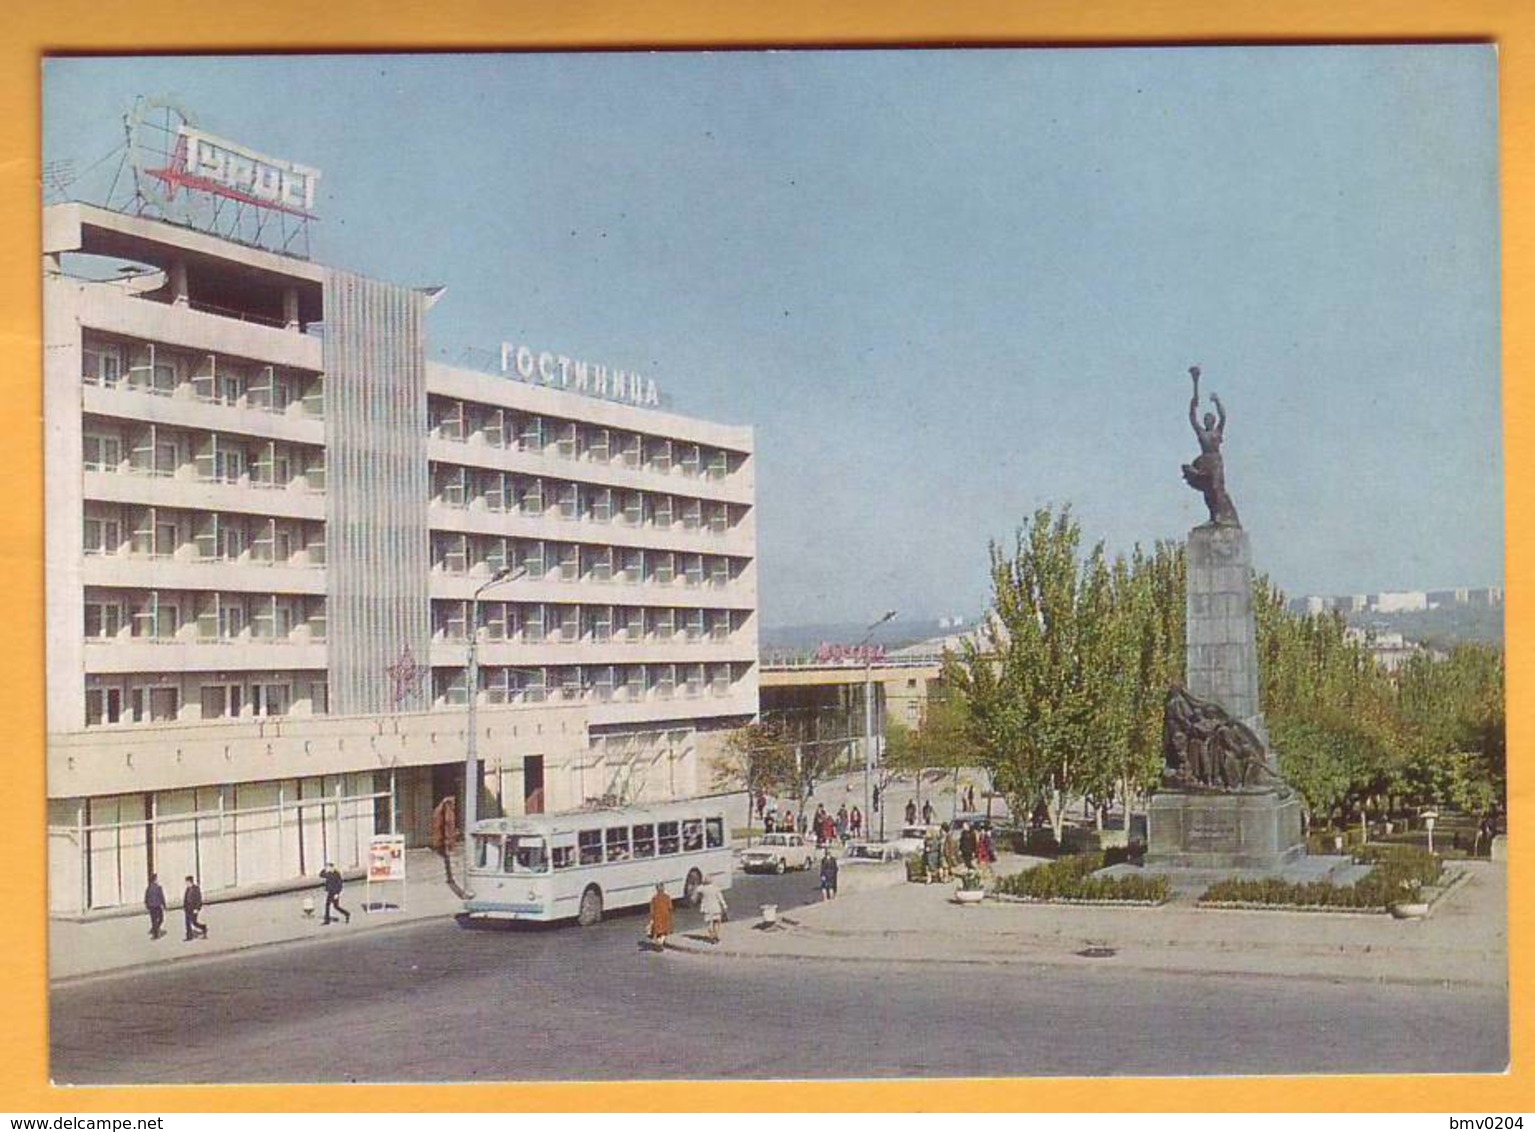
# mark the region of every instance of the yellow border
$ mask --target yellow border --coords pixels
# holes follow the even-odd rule
[[[782,0],[726,6],[715,0],[443,0],[427,6],[370,0],[125,3],[90,0],[13,0],[0,25],[0,105],[8,108],[0,134],[0,258],[0,338],[9,411],[0,422],[0,480],[10,513],[0,538],[0,578],[6,615],[0,618],[0,714],[8,821],[0,835],[0,907],[5,915],[0,998],[0,1109],[74,1112],[784,1109],[1268,1110],[1513,1112],[1535,1109],[1529,1067],[1531,966],[1523,951],[1531,937],[1529,901],[1516,901],[1510,925],[1514,1072],[1497,1078],[1273,1078],[1253,1080],[1038,1080],[967,1082],[658,1085],[161,1088],[56,1090],[47,1084],[45,950],[43,620],[39,260],[40,59],[45,52],[101,52],[625,46],[980,44],[1486,39],[1499,43],[1502,92],[1506,445],[1511,809],[1517,817],[1528,811],[1530,774],[1518,764],[1528,748],[1531,650],[1522,633],[1531,505],[1535,500],[1529,457],[1535,395],[1523,372],[1535,344],[1535,320],[1516,317],[1530,308],[1535,160],[1527,125],[1535,105],[1535,68],[1522,48],[1535,45],[1535,4],[1418,0],[1299,0],[1269,4],[1220,0],[1041,0],[968,3],[959,10],[941,0]],[[1531,854],[1516,833],[1510,890],[1519,893]],[[1454,374],[1446,374],[1445,412],[1454,412]]]

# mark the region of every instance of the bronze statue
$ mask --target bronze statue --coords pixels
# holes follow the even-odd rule
[[[1211,524],[1241,526],[1234,504],[1226,490],[1221,449],[1226,421],[1226,414],[1218,395],[1212,394],[1211,399],[1218,414],[1205,412],[1202,426],[1198,416],[1200,368],[1194,365],[1189,371],[1193,381],[1193,393],[1189,408],[1189,419],[1200,445],[1201,453],[1192,463],[1182,465],[1183,477],[1190,487],[1201,492],[1209,512]]]
[[[1284,786],[1283,780],[1268,767],[1265,742],[1242,722],[1234,719],[1218,704],[1197,698],[1179,686],[1169,691],[1164,716],[1164,781],[1172,788],[1200,788],[1222,792],[1245,791],[1269,791]]]

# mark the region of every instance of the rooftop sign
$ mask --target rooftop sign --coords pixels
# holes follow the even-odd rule
[[[502,342],[499,371],[504,375],[525,381],[578,392],[590,396],[645,407],[659,407],[660,396],[655,382],[636,372],[613,368],[510,342]]]
[[[172,159],[166,167],[144,171],[164,183],[171,199],[180,188],[207,192],[219,196],[312,219],[319,176],[318,170],[264,154],[183,124],[179,129]]]

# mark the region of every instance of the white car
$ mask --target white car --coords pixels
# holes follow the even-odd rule
[[[901,855],[891,843],[855,841],[849,844],[842,855],[842,865],[877,865],[898,860]]]
[[[818,858],[815,843],[799,833],[768,833],[758,843],[742,851],[740,861],[743,872],[770,872],[783,873],[790,868],[809,870]]]
[[[903,826],[899,836],[886,843],[902,857],[916,856],[922,852],[929,835],[940,833],[939,825],[917,825]]]

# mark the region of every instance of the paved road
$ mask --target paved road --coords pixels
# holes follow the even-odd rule
[[[53,1075],[60,1083],[460,1081],[608,1078],[1183,1074],[1188,1073],[1497,1071],[1507,1062],[1506,1008],[1501,992],[1299,980],[1148,975],[1085,961],[1082,969],[750,961],[638,950],[644,915],[629,913],[592,928],[462,930],[447,920],[302,944],[165,971],[67,986],[52,993]],[[739,910],[772,899],[787,907],[814,896],[812,877],[738,877],[730,898]],[[682,930],[696,930],[696,915],[684,915]]]

